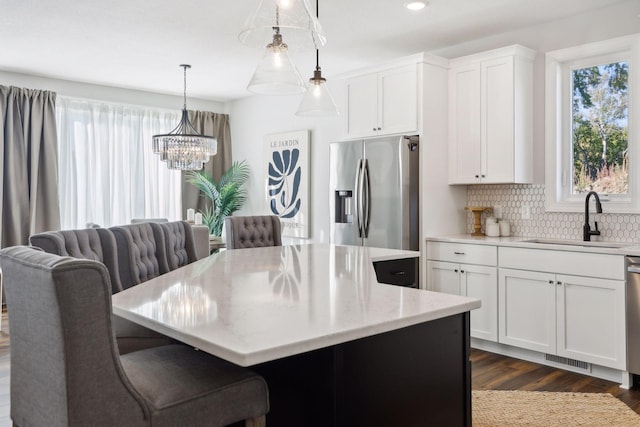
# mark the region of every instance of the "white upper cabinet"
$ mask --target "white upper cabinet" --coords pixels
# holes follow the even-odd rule
[[[418,63],[367,74],[350,78],[346,82],[346,137],[353,138],[414,132],[418,131]]]
[[[532,70],[535,51],[517,45],[451,60],[449,76],[449,184],[498,183],[531,183],[533,178],[532,149]]]

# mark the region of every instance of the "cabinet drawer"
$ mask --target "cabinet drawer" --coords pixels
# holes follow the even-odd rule
[[[418,258],[408,258],[406,259],[401,259],[375,262],[373,263],[377,278],[379,283],[396,285],[401,286],[417,288],[417,268]]]
[[[427,241],[427,258],[433,260],[472,264],[477,264],[493,266],[497,265],[497,246],[442,242],[437,242]]]
[[[578,252],[534,249],[509,247],[499,247],[499,253],[500,267],[523,270],[528,270],[562,274],[620,280],[625,279],[624,257],[620,255],[614,255]]]

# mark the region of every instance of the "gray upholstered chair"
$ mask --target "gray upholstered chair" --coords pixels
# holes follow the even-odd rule
[[[210,251],[209,228],[207,225],[197,225],[193,224],[191,228],[193,232],[193,236],[195,247],[197,259],[201,259],[206,257],[210,255]]]
[[[168,222],[168,218],[133,218],[131,221],[132,224],[146,222],[150,222],[159,223]]]
[[[196,259],[201,259],[210,255],[209,234],[209,228],[205,225],[195,225],[187,222],[190,226],[192,231],[194,244],[195,246]],[[169,222],[167,218],[140,218],[136,219],[132,219],[131,224],[144,222],[161,223],[165,223]],[[170,256],[169,251],[166,256]]]
[[[278,246],[282,246],[281,235],[281,227],[279,217],[272,215],[267,216],[244,216],[226,217],[224,223],[226,238],[226,248],[230,249],[251,248],[255,247]]]
[[[106,266],[110,276],[111,284],[113,293],[120,292],[123,288],[120,280],[116,249],[116,242],[113,233],[106,229],[100,228],[87,228],[87,229],[53,231],[40,233],[30,236],[29,241],[31,245],[41,248],[46,252],[63,256],[69,256],[77,258],[94,260],[102,262]]]
[[[120,270],[118,262],[116,240],[114,234],[108,229],[99,228],[95,229],[88,229],[53,231],[41,233],[30,236],[30,244],[40,248],[47,252],[61,256],[69,256],[77,258],[100,261],[106,266],[109,273],[112,293],[120,292],[123,288],[120,279]],[[120,354],[124,354],[146,348],[170,344],[174,341],[163,335],[122,318],[114,315],[113,322]]]
[[[196,250],[194,240],[193,232],[189,223],[185,221],[173,221],[175,222],[155,223],[150,223],[151,227],[157,231],[158,230],[163,234],[165,245],[165,250],[167,261],[167,265],[170,271],[191,263],[197,260]]]
[[[15,426],[221,426],[245,420],[248,426],[264,425],[264,416],[269,410],[267,386],[263,378],[248,370],[182,345],[160,346],[123,355],[118,354],[111,321],[111,291],[108,272],[104,264],[95,261],[59,256],[22,246],[0,250],[0,266],[3,272],[11,327],[11,380],[10,387],[11,417]]]
[[[115,236],[120,277],[123,290],[156,277],[169,271],[166,254],[166,249],[163,232],[160,228],[155,227],[156,223],[148,222],[144,222],[108,228]]]

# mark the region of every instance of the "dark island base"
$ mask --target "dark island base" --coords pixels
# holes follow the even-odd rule
[[[379,427],[471,426],[471,374],[469,338],[469,312],[429,322],[315,351],[255,366],[251,368],[264,376],[269,386],[271,409],[267,417],[268,427],[290,427],[299,426],[324,427],[328,426],[347,427],[356,426]]]

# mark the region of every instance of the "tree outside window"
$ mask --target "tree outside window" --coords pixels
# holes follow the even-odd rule
[[[607,194],[627,194],[629,185],[628,178],[629,163],[628,152],[628,84],[629,64],[625,61],[621,61],[572,70],[572,131],[573,179],[572,194],[579,194],[591,191]]]

